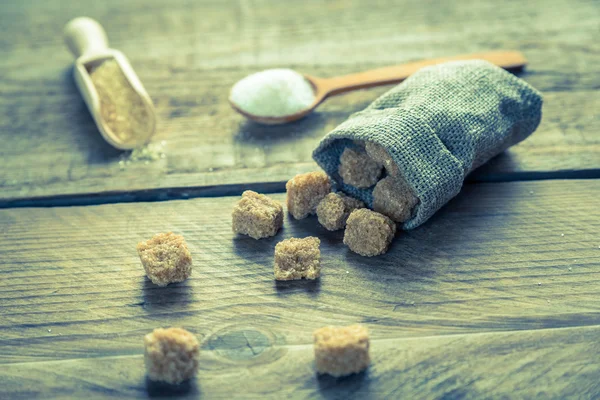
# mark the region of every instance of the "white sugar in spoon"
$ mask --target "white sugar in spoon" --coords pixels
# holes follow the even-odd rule
[[[330,78],[321,78],[305,75],[303,76],[312,88],[312,99],[306,100],[306,91],[301,84],[283,85],[285,93],[272,94],[272,88],[265,85],[256,87],[254,96],[262,94],[269,96],[278,96],[277,101],[286,102],[286,96],[297,96],[301,104],[306,104],[306,108],[298,110],[286,115],[258,115],[252,112],[243,104],[236,102],[238,85],[244,84],[244,80],[240,81],[233,88],[229,98],[229,102],[234,110],[248,118],[259,123],[272,125],[291,122],[302,118],[311,112],[328,97],[355,90],[401,82],[420,69],[424,67],[451,61],[482,59],[508,70],[517,70],[523,68],[527,62],[523,54],[517,51],[495,51],[426,60],[381,68],[354,74]],[[267,70],[258,74],[266,74],[272,71],[282,71],[280,70]],[[260,103],[262,99],[253,99]],[[292,73],[299,75],[293,71],[287,70]],[[300,93],[294,91],[299,89]],[[251,76],[244,79],[253,78]],[[294,77],[290,74],[290,78]]]

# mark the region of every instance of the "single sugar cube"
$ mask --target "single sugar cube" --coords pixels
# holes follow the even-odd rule
[[[284,240],[277,244],[275,248],[274,267],[275,280],[296,280],[304,278],[309,279],[317,279],[320,275],[320,240],[315,237],[307,237],[302,239],[296,238],[292,238]]]
[[[396,232],[396,224],[386,216],[374,211],[364,208],[353,211],[348,218],[343,241],[352,251],[363,256],[374,256],[382,254],[386,252]]]
[[[365,151],[352,149],[348,147],[344,151],[340,157],[340,163],[338,168],[338,172],[344,183],[360,188],[368,188],[376,184],[382,172],[382,165],[373,160]]]
[[[159,286],[165,286],[170,283],[181,282],[188,278],[191,274],[192,270],[192,257],[183,236],[170,232],[157,234],[147,241],[138,243],[137,248],[138,253],[147,276],[155,284]]]
[[[413,208],[420,202],[404,179],[399,176],[397,177],[388,176],[377,183],[372,193],[373,199],[373,210],[385,215],[397,222],[405,222],[411,218]]]
[[[286,183],[287,198],[287,207],[290,214],[296,219],[301,219],[305,218],[309,215],[315,213],[316,208],[319,203],[327,194],[331,192],[331,183],[329,178],[324,172],[316,171],[297,175]]]
[[[146,369],[148,376],[151,380],[166,382],[170,384],[178,384],[195,376],[198,372],[199,360],[199,350],[200,346],[196,336],[182,328],[157,328],[153,332],[148,334],[144,337],[145,353],[144,358]]]
[[[369,337],[367,328],[360,325],[353,325],[345,327],[324,327],[319,329],[314,332],[314,343],[315,361],[317,372],[321,374],[327,374],[337,377],[344,376],[359,372],[367,368],[370,362],[369,351]]]
[[[366,142],[365,147],[367,153],[371,158],[384,167],[388,175],[392,176],[397,177],[401,175],[399,169],[397,165],[384,147],[376,143],[370,142]]]
[[[232,214],[232,228],[234,232],[250,236],[255,239],[259,239],[274,236],[283,225],[283,208],[281,204],[265,195],[248,190],[243,193],[241,198],[234,207]]]
[[[345,195],[341,193],[330,193],[318,204],[316,211],[319,223],[328,230],[333,231],[345,228],[347,218],[351,212],[357,209],[365,207],[365,204],[361,201]]]

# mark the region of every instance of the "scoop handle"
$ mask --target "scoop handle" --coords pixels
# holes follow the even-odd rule
[[[101,53],[108,48],[108,41],[106,33],[102,26],[96,20],[86,17],[78,17],[67,23],[64,30],[64,35],[65,41],[70,50],[77,59],[83,55],[93,55],[97,53]]]
[[[408,77],[423,67],[439,64],[450,61],[458,61],[480,59],[485,60],[502,68],[509,70],[514,70],[522,68],[526,65],[527,61],[523,54],[517,51],[493,51],[489,52],[468,54],[450,57],[431,59],[404,64],[380,68],[364,72],[326,79],[321,79],[318,85],[325,96],[331,96],[358,89],[366,88],[400,82]]]

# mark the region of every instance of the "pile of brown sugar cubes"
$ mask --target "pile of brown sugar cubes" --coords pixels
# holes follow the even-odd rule
[[[287,196],[286,203],[289,214],[298,221],[316,213],[320,225],[331,231],[345,229],[343,242],[354,252],[364,256],[377,256],[385,253],[396,233],[396,224],[409,220],[418,200],[402,177],[397,166],[384,148],[376,144],[360,142],[353,148],[346,148],[340,157],[338,173],[344,183],[361,189],[373,187],[373,210],[367,209],[363,202],[340,192],[333,192],[330,178],[323,172],[311,172],[295,176],[286,183]],[[252,191],[246,191],[234,208],[232,216],[234,232],[258,239],[274,236],[283,225],[283,207],[278,201]],[[275,279],[282,280],[307,278],[312,279],[319,277],[318,254],[319,241],[316,237],[301,239],[287,239],[278,244],[275,250]],[[294,265],[289,261],[294,254],[298,256]]]
[[[331,179],[322,171],[297,175],[286,183],[287,209],[292,218],[299,220],[315,214],[322,226],[331,231],[345,229],[343,241],[350,250],[363,256],[377,256],[385,253],[396,233],[396,224],[409,220],[418,200],[404,180],[388,153],[380,146],[370,143],[356,143],[355,148],[348,148],[341,154],[338,172],[344,183],[359,188],[373,188],[373,210],[367,209],[363,202],[340,192],[333,192]],[[200,344],[192,333],[179,328],[159,329],[145,336],[145,363],[150,379],[176,384],[197,374]],[[344,327],[324,327],[313,332],[316,371],[338,377],[359,372],[367,368],[370,362],[368,329],[360,324]],[[155,235],[152,239],[138,244],[138,252],[147,276],[153,283],[162,286],[188,279],[192,270],[192,258],[183,237],[170,232]],[[275,236],[282,227],[284,220],[284,209],[282,204],[268,196],[246,190],[232,211],[232,228],[235,233],[246,235],[256,240]],[[274,263],[274,276],[276,280],[316,279],[320,277],[320,239],[312,237],[284,239],[275,246]]]

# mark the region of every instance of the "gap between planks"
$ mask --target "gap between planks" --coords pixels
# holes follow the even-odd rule
[[[252,190],[263,194],[285,193],[285,187],[286,181],[278,182],[263,182],[210,186],[194,186],[137,190],[128,192],[116,191],[78,195],[62,195],[6,200],[0,200],[0,209],[38,207],[42,208],[54,207],[88,206],[95,205],[140,202],[153,202],[217,197],[240,196],[244,190]],[[467,177],[466,184],[489,183],[499,183],[548,180],[591,179],[600,179],[600,169],[595,169],[535,172],[530,172],[490,175],[482,179],[478,178],[477,170],[473,176]]]

